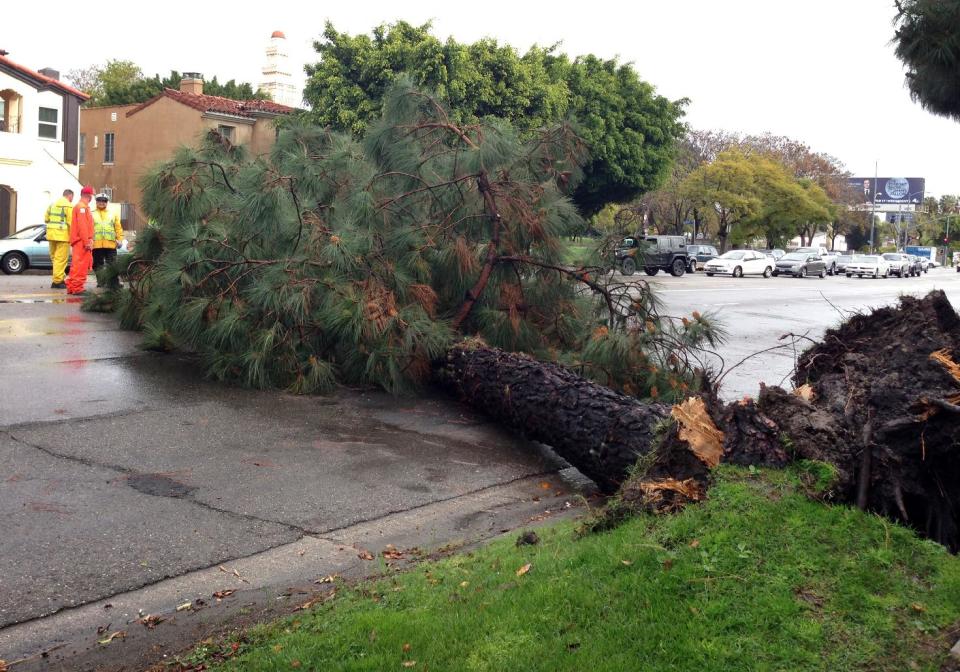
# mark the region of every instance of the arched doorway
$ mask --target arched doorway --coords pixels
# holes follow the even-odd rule
[[[0,185],[0,236],[4,237],[10,235],[15,232],[17,218],[16,191],[7,185]]]

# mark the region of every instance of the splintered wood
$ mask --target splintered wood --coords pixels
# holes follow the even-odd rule
[[[670,414],[679,424],[679,438],[687,443],[692,451],[703,463],[712,468],[719,464],[723,454],[724,433],[716,427],[707,410],[703,399],[693,397],[680,404],[673,406]]]

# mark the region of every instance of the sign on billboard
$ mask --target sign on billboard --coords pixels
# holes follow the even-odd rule
[[[896,204],[912,204],[919,205],[923,202],[925,187],[925,178],[884,177],[878,178],[858,178],[848,178],[848,187],[858,195],[862,194],[864,204],[875,203],[879,205]]]

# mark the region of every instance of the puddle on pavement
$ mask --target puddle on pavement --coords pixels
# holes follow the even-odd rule
[[[48,299],[33,299],[25,298],[23,299],[0,299],[0,304],[35,304],[39,303],[48,304],[61,304],[70,302],[73,303],[83,301],[79,298],[75,299],[58,298]]]
[[[187,485],[167,476],[160,474],[138,474],[129,476],[127,480],[128,485],[139,492],[153,496],[179,498],[187,497],[196,488]]]

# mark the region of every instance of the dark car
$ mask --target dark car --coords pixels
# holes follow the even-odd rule
[[[912,274],[912,263],[906,255],[898,253],[886,253],[882,255],[889,265],[889,273],[898,277],[903,278],[907,277]]]
[[[917,277],[923,274],[924,270],[923,260],[918,255],[910,254],[905,254],[911,263],[911,275]]]
[[[804,252],[795,252],[786,254],[776,262],[776,267],[772,274],[775,276],[784,276],[788,275],[801,278],[813,275],[816,275],[822,278],[826,277],[827,272],[825,263],[819,256]]]
[[[719,256],[717,249],[711,245],[696,244],[686,246],[689,263],[688,270],[691,272],[702,269],[707,262]]]
[[[647,274],[653,276],[663,269],[678,277],[684,275],[689,265],[686,247],[686,239],[682,236],[654,235],[652,236],[638,236],[623,239],[616,251],[616,263],[624,275],[632,275],[641,266]]]

